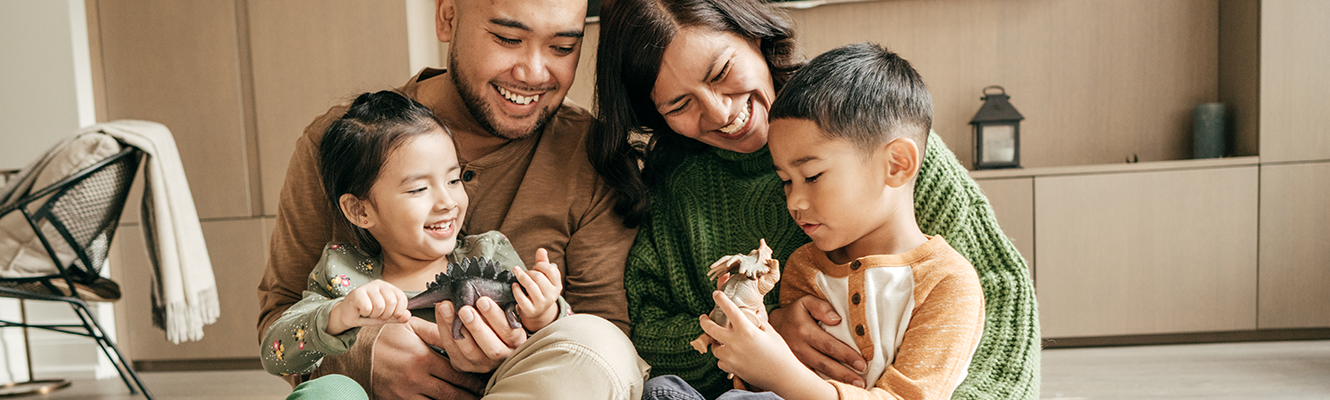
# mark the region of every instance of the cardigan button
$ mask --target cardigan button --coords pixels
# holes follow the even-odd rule
[[[475,175],[474,171],[468,170],[463,172],[462,177],[463,181],[468,182],[472,181],[474,179]]]
[[[855,293],[852,297],[852,303],[855,305],[859,305],[861,301],[861,296],[859,293]]]
[[[861,267],[861,263],[859,260],[855,260],[850,264],[850,268],[853,270],[857,270]]]
[[[855,329],[855,331],[858,336],[862,336],[865,334],[865,330],[863,325],[857,325]]]

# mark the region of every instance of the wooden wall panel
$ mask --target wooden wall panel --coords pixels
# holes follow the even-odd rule
[[[97,6],[103,84],[105,89],[105,114],[108,119],[140,119],[164,123],[174,135],[200,218],[246,217],[253,213],[247,144],[242,103],[235,6],[232,2],[207,1],[203,2],[163,0],[99,0]]]
[[[151,326],[150,269],[144,250],[141,226],[123,226],[117,233],[116,241],[120,257],[117,263],[123,297],[115,306],[118,323],[119,345],[134,361],[171,360],[199,360],[219,358],[258,358],[257,326],[259,306],[255,290],[265,267],[267,243],[263,220],[258,218],[204,222],[202,225],[219,292],[220,316],[216,323],[204,327],[204,337],[202,341],[173,344],[165,339],[165,331]]]
[[[351,0],[294,0],[290,1],[255,0],[246,2],[254,88],[254,98],[263,195],[263,215],[275,215],[277,201],[296,140],[311,121],[330,107],[365,91],[389,89],[401,85],[417,71],[410,71],[409,64],[405,1],[367,2]]]
[[[1330,210],[1326,201],[1330,198],[1330,163],[1297,164],[1261,166],[1260,240],[1259,327],[1263,329],[1280,328],[1330,327],[1330,248],[1326,242],[1330,235]]]
[[[1261,2],[1260,121],[1260,153],[1263,162],[1330,160],[1330,115],[1327,111],[1326,93],[1330,93],[1330,80],[1326,77],[1330,69],[1330,26],[1324,22],[1330,15],[1330,2],[1319,0],[1268,0]]]
[[[1256,329],[1257,219],[1258,166],[1035,178],[1035,225],[1041,322],[1044,338],[1245,330]]]
[[[1034,210],[1034,178],[1024,178],[1000,179],[980,179],[976,181],[980,186],[995,212],[996,217],[1003,232],[1012,242],[1025,259],[1030,268],[1031,276],[1035,277],[1035,238],[1034,223],[1035,219]]]
[[[898,0],[830,5],[792,12],[804,53],[810,57],[840,45],[862,41],[880,42],[910,60],[928,84],[934,101],[935,129],[956,150],[964,165],[971,165],[969,121],[980,106],[981,88],[993,84],[1004,85],[1015,107],[1028,118],[1022,123],[1022,163],[1030,167],[1118,163],[1136,154],[1143,161],[1191,158],[1191,111],[1195,104],[1217,101],[1218,0],[1130,0],[1108,1],[1082,0],[950,0],[946,1]]]
[[[1219,38],[1218,91],[1219,101],[1225,103],[1229,116],[1229,133],[1233,135],[1229,154],[1237,156],[1250,156],[1259,154],[1258,137],[1260,102],[1260,6],[1260,0],[1219,0]]]

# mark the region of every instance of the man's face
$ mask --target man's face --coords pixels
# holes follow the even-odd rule
[[[512,139],[525,137],[541,129],[561,104],[574,79],[583,36],[586,1],[570,0],[456,0],[457,14],[449,60],[450,74],[468,110],[481,126],[496,136]]]

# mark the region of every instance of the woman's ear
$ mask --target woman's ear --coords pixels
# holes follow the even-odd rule
[[[886,154],[886,184],[893,188],[899,188],[909,183],[918,171],[920,164],[920,156],[918,147],[912,139],[901,137],[888,142],[881,150]]]
[[[374,220],[370,217],[368,208],[365,206],[365,202],[359,199],[350,193],[345,193],[339,199],[339,205],[344,217],[354,225],[363,229],[369,229],[373,224]]]
[[[456,18],[456,0],[436,0],[436,34],[439,41],[445,43],[450,43],[454,36],[454,28],[453,24]]]

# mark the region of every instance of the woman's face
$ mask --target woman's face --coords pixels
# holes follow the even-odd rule
[[[744,153],[753,153],[767,144],[768,110],[774,98],[774,90],[769,68],[761,54],[756,40],[748,40],[729,32],[721,32],[699,27],[689,27],[681,30],[675,40],[665,49],[658,77],[651,93],[651,99],[672,130],[678,133],[718,148]]]

